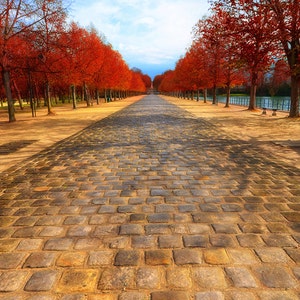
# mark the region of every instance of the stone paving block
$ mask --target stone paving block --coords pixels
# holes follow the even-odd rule
[[[261,260],[262,262],[269,263],[286,263],[290,262],[290,258],[284,250],[280,248],[258,248],[260,249],[255,249],[255,251],[258,256]]]
[[[263,235],[262,237],[266,244],[270,247],[298,247],[298,243],[292,237],[288,235],[275,234],[272,234],[268,235]]]
[[[155,206],[155,212],[158,213],[163,213],[174,212],[176,211],[176,207],[174,205],[168,204],[159,204]]]
[[[100,251],[96,251],[90,252],[90,254],[88,260],[88,265],[93,266],[112,265],[114,261],[114,251],[108,250],[98,250]]]
[[[38,221],[39,217],[35,216],[30,216],[28,217],[21,217],[16,220],[13,225],[16,226],[32,226]]]
[[[139,264],[140,258],[140,254],[138,251],[134,250],[119,250],[116,255],[114,265],[117,266],[136,266]]]
[[[171,232],[171,227],[169,225],[165,224],[152,224],[150,225],[145,225],[145,231],[147,235],[156,234],[162,234],[160,235],[166,234],[170,234]]]
[[[153,236],[132,236],[132,246],[133,248],[148,249],[154,247],[152,248],[156,248],[157,244],[157,238]]]
[[[142,225],[136,224],[125,224],[120,226],[120,235],[140,235],[144,234],[144,227]]]
[[[109,290],[115,290],[134,289],[135,287],[135,279],[136,279],[135,275],[136,273],[135,268],[129,267],[120,268],[114,267],[115,268],[110,267],[105,269],[104,270],[100,276],[100,277],[97,288],[101,291]]]
[[[281,213],[277,212],[269,212],[267,213],[262,213],[260,214],[263,219],[267,222],[282,222],[282,223],[286,222],[286,220]]]
[[[145,252],[145,258],[146,264],[151,265],[168,265],[172,264],[172,252],[168,250],[148,250],[146,251]]]
[[[98,238],[80,238],[75,242],[74,249],[77,250],[91,250],[98,249],[98,248],[102,243],[100,239]]]
[[[226,267],[225,270],[227,274],[232,281],[234,286],[240,288],[253,288],[257,287],[257,284],[254,278],[251,273],[247,268],[241,267]]]
[[[300,267],[295,267],[294,269],[293,267],[293,272],[294,276],[298,279],[299,282],[300,278]]]
[[[285,224],[280,223],[276,222],[272,223],[269,223],[266,225],[268,229],[271,233],[283,233],[287,234],[289,233],[289,229],[287,225]]]
[[[212,289],[225,289],[227,286],[225,275],[222,268],[218,267],[197,267],[192,270],[193,274],[194,281],[197,287],[197,288]]]
[[[189,294],[188,292],[180,291],[169,291],[163,292],[165,291],[160,291],[158,292],[152,292],[151,295],[151,300],[164,300],[168,299],[177,300],[188,300],[190,299]]]
[[[62,251],[71,249],[73,245],[73,239],[67,238],[56,238],[54,239],[49,239],[46,243],[44,247],[44,250],[49,250],[58,251],[62,250]]]
[[[243,210],[243,207],[241,205],[235,204],[222,204],[221,206],[223,211],[228,212],[239,212]]]
[[[264,247],[265,245],[265,244],[260,235],[252,234],[244,234],[242,235],[237,235],[237,239],[241,247],[251,248],[260,247]]]
[[[201,264],[202,262],[202,251],[197,249],[179,249],[173,251],[174,260],[177,265],[196,264]]]
[[[146,220],[146,214],[140,213],[134,213],[136,214],[131,214],[130,217],[130,221],[133,222],[145,222]]]
[[[187,247],[198,247],[205,248],[208,244],[209,241],[207,236],[205,235],[185,235],[187,236],[183,236],[184,246]]]
[[[138,288],[145,289],[153,290],[155,289],[159,289],[163,280],[161,272],[156,266],[156,268],[152,268],[142,267],[137,270],[136,279],[136,283]]]
[[[233,248],[237,246],[237,242],[234,236],[233,236],[226,234],[217,234],[215,235],[211,235],[209,236],[209,240],[212,246],[215,247],[229,248]]]
[[[99,209],[98,213],[103,214],[109,214],[109,213],[111,214],[116,212],[116,207],[111,205],[104,205]]]
[[[75,216],[71,216],[67,217],[66,218],[63,223],[65,225],[75,225],[84,224],[87,220],[87,216],[78,215],[78,217],[76,214]]]
[[[17,238],[33,238],[38,237],[39,233],[41,229],[40,227],[27,227],[23,228],[20,228],[16,230],[12,237]]]
[[[124,236],[117,236],[115,237],[110,237],[112,238],[106,237],[102,240],[102,241],[105,246],[109,245],[109,248],[114,249],[123,249],[127,248],[130,244],[130,237]]]
[[[36,225],[41,226],[53,226],[62,224],[64,217],[62,216],[55,216],[51,215],[53,216],[45,216],[40,218],[36,223]]]
[[[67,253],[62,253],[58,258],[56,262],[57,267],[58,266],[65,267],[83,267],[86,259],[87,254],[83,252],[65,252]]]
[[[62,276],[59,281],[57,287],[57,292],[67,293],[82,292],[90,292],[94,291],[97,284],[98,275],[98,271],[93,269],[67,269],[67,270],[63,272]]]
[[[179,212],[183,213],[188,212],[198,211],[197,210],[197,206],[193,204],[186,204],[182,205],[178,205],[178,208]]]
[[[0,299],[3,300],[23,300],[23,296],[21,295],[7,295],[1,296],[1,293],[0,295]]]
[[[235,300],[246,300],[244,299],[251,300],[257,300],[257,298],[253,292],[249,292],[244,289],[241,291],[233,291],[228,293],[230,298],[230,299]]]
[[[32,275],[28,281],[24,289],[26,291],[38,292],[45,291],[50,291],[53,287],[57,280],[59,276],[59,272],[58,271],[50,270],[42,270],[44,271],[39,271],[32,274]]]
[[[203,254],[205,262],[208,264],[218,265],[225,264],[229,264],[230,262],[230,260],[225,249],[219,248],[221,249],[207,249],[203,250]]]
[[[28,258],[26,260],[23,267],[26,268],[46,268],[52,266],[53,266],[54,263],[57,255],[55,253],[49,252],[35,252],[31,254],[30,254]]]
[[[16,239],[9,239],[3,240],[2,238],[0,245],[0,252],[8,252],[12,251],[17,247],[20,242],[20,240]]]
[[[192,286],[192,279],[190,275],[190,270],[187,268],[170,268],[172,269],[167,269],[166,273],[167,283],[170,290],[173,289],[184,289],[189,290]]]
[[[92,227],[87,225],[75,225],[71,227],[70,227],[67,232],[67,236],[70,237],[84,237],[89,236],[92,230]]]
[[[266,287],[273,288],[291,288],[295,287],[298,283],[285,266],[278,266],[261,265],[263,266],[255,267],[254,269],[255,273],[258,278]]]
[[[63,228],[65,227],[53,226],[48,226],[50,227],[46,227],[40,232],[39,236],[42,237],[56,237],[61,236],[65,229]]]
[[[285,300],[292,300],[299,299],[299,292],[298,294],[294,292],[290,291],[262,291],[259,295],[259,299],[262,300],[278,300],[276,299]]]
[[[150,223],[167,223],[171,222],[173,218],[172,214],[164,213],[156,213],[154,214],[149,214],[147,218]]]
[[[0,269],[14,269],[19,268],[27,255],[23,253],[0,253]]]
[[[80,211],[81,214],[86,215],[91,215],[96,214],[98,210],[98,206],[94,207],[96,206],[85,206],[87,207],[82,207]]]
[[[254,223],[249,224],[245,223],[247,224],[239,224],[239,226],[242,232],[247,233],[259,234],[268,233],[268,230],[265,224],[252,224]]]
[[[89,220],[89,224],[92,225],[96,225],[105,224],[107,221],[107,219],[105,215],[92,215]]]
[[[292,260],[297,263],[300,263],[300,250],[299,248],[295,249],[291,248],[286,248],[285,250]]]
[[[177,235],[167,235],[165,236],[161,236],[158,238],[158,242],[159,248],[178,248],[182,247],[182,237]]]
[[[211,229],[209,225],[207,224],[188,224],[187,227],[188,225],[189,233],[192,234],[206,234],[210,233]]]
[[[194,213],[192,214],[193,220],[196,223],[215,223],[214,216],[212,213],[204,212],[200,212],[202,213]]]
[[[11,292],[16,291],[24,286],[28,273],[27,271],[17,270],[13,270],[15,271],[9,271],[1,273],[0,274],[0,292]]]
[[[24,239],[22,240],[21,240],[17,248],[15,248],[19,251],[31,251],[41,249],[42,243],[43,245],[43,240],[41,239]]]
[[[93,233],[94,238],[95,237],[102,237],[104,235],[109,235],[109,236],[113,235],[117,235],[119,231],[119,226],[115,225],[99,225],[98,227],[97,225]]]
[[[300,212],[282,212],[282,214],[288,221],[293,222],[298,222],[299,224],[300,220]]]
[[[224,294],[218,291],[209,291],[207,292],[202,292],[196,293],[195,298],[195,300],[225,300]]]
[[[235,265],[250,265],[257,264],[259,261],[259,259],[258,259],[253,251],[249,249],[240,249],[236,248],[238,249],[227,249],[227,252],[230,258]]]
[[[228,223],[221,224],[217,223],[219,224],[212,224],[212,226],[216,233],[231,234],[235,234],[239,232],[239,231],[238,227],[234,224],[226,224]]]

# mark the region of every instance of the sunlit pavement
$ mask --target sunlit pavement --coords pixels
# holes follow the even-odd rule
[[[0,225],[0,299],[69,299],[141,300],[230,299],[300,299],[300,256],[299,242],[300,238],[300,170],[270,153],[259,145],[222,129],[211,122],[156,96],[148,96],[83,130],[3,172],[0,178]]]

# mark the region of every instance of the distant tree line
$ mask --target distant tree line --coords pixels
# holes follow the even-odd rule
[[[229,105],[231,89],[237,86],[249,86],[250,100],[248,110],[254,110],[256,105],[257,87],[264,87],[273,96],[284,89],[290,91],[291,103],[289,117],[299,117],[300,62],[300,0],[214,0],[211,5],[211,15],[202,19],[194,26],[193,31],[194,38],[192,44],[183,57],[179,59],[174,70],[170,70],[154,79],[154,87],[163,92],[171,92],[179,95],[188,92],[197,94],[201,90],[205,98],[207,90],[210,89],[213,98],[212,103],[216,103],[217,89],[225,89],[227,96],[226,106]]]
[[[100,95],[108,100],[126,97],[135,93],[144,93],[151,85],[151,78],[137,69],[130,69],[122,57],[94,28],[83,28],[74,22],[67,23],[67,10],[62,0],[2,0],[0,4],[0,65],[2,81],[0,88],[0,99],[7,101],[9,122],[15,121],[15,101],[18,100],[22,110],[22,99],[27,99],[33,107],[40,104],[42,98],[48,109],[48,113],[52,114],[52,98],[68,99],[73,102],[73,108],[76,108],[78,96],[90,106],[93,100],[98,102]]]

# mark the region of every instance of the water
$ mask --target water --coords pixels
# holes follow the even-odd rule
[[[256,97],[256,107],[260,108],[275,109],[282,111],[289,111],[290,109],[290,97]],[[230,98],[230,104],[232,104],[244,106],[248,107],[249,105],[250,97],[248,96],[233,96],[231,97]],[[219,103],[225,103],[226,101],[226,96],[218,96],[217,98]],[[208,99],[211,100],[211,98]]]

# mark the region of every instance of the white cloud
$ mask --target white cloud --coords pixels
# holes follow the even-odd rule
[[[120,52],[130,67],[137,67],[143,69],[142,65],[160,64],[163,66],[169,65],[172,69],[178,58],[184,54],[192,39],[191,31],[193,27],[202,16],[207,14],[209,6],[207,0],[97,0],[75,0],[73,7],[73,19],[83,26],[87,26],[92,23],[100,32],[104,34],[113,47]]]

